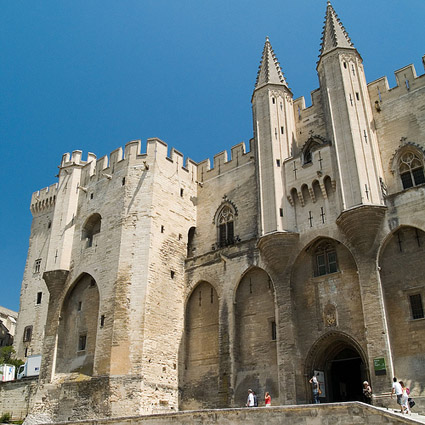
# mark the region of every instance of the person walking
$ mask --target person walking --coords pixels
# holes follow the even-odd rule
[[[363,394],[364,402],[368,404],[373,404],[371,403],[372,399],[372,391],[371,387],[368,382],[369,381],[364,381],[363,384]]]
[[[402,393],[403,393],[402,388],[396,377],[394,377],[393,380],[391,396],[392,399],[394,394],[395,394],[397,398],[397,403],[400,407],[401,411],[401,413],[403,413],[402,402],[401,403]]]
[[[248,392],[248,396],[246,406],[249,407],[254,407],[254,395],[252,389],[249,389]]]
[[[319,404],[320,403],[319,396],[321,392],[320,389],[320,385],[317,378],[318,375],[317,373],[317,376],[313,376],[309,381],[310,384],[312,384],[313,400],[313,401],[315,404]]]
[[[271,397],[268,391],[267,393],[266,391],[265,396],[265,406],[267,407],[271,407]]]
[[[399,383],[402,389],[401,404],[402,413],[410,414],[410,410],[409,401],[408,402],[409,395],[407,389],[407,387],[405,386],[403,381],[400,381]]]

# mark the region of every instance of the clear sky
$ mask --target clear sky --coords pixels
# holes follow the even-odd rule
[[[3,197],[0,219],[2,240],[1,251],[0,305],[18,311],[19,293],[26,260],[31,222],[29,207],[31,193],[54,183],[62,154],[77,149],[83,150],[83,160],[90,151],[100,157],[133,139],[142,139],[144,153],[146,138],[158,137],[195,161],[200,161],[252,137],[251,97],[265,39],[268,35],[295,99],[303,95],[310,105],[310,92],[319,86],[315,70],[327,0],[214,0],[37,0],[0,0],[0,106],[1,192]],[[368,83],[387,74],[391,86],[395,85],[393,71],[413,62],[419,75],[424,73],[421,58],[425,53],[425,0],[332,0],[333,5],[363,59]]]

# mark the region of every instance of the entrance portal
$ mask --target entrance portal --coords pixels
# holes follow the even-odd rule
[[[359,345],[352,338],[345,334],[337,332],[330,332],[317,341],[311,349],[306,362],[306,375],[311,378],[313,371],[322,371],[324,380],[320,402],[326,402],[363,401],[362,386],[363,381],[368,380],[368,373],[364,355]],[[311,385],[308,385],[308,395],[307,400],[311,399]]]
[[[348,348],[343,350],[333,359],[327,362],[327,368],[328,395],[329,401],[333,402],[354,401],[362,401],[362,383],[365,379],[365,369],[361,358],[357,352]]]

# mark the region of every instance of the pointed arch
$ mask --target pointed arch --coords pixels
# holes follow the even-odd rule
[[[277,351],[276,343],[278,338],[277,332],[275,296],[273,282],[266,271],[257,267],[252,267],[242,276],[236,290],[235,299],[235,328],[234,332],[235,338],[234,342],[235,398],[235,405],[243,405],[246,397],[246,389],[253,386],[259,394],[269,391],[277,397],[279,389],[278,384]]]
[[[425,175],[424,171],[425,157],[425,153],[422,147],[410,142],[408,142],[401,146],[400,146],[393,156],[390,163],[391,171],[393,174],[398,176],[399,180],[399,189],[402,190],[421,185],[425,183]]]
[[[101,221],[102,219],[100,213],[95,213],[89,216],[82,227],[81,239],[86,242],[86,247],[91,247],[93,244],[94,236],[101,232]]]
[[[184,348],[184,368],[181,385],[182,390],[181,401],[181,408],[185,410],[216,407],[218,402],[219,366],[219,301],[216,289],[208,281],[199,281],[188,297],[185,309]]]
[[[313,162],[313,153],[321,148],[330,144],[330,141],[328,141],[324,138],[318,135],[311,135],[301,148],[302,164],[305,165],[309,164]]]
[[[98,326],[99,304],[99,292],[97,284],[94,278],[86,272],[78,277],[65,296],[62,306],[57,338],[56,369],[56,373],[66,373],[77,372],[88,375],[94,375],[94,363],[96,351],[96,343]]]
[[[238,239],[235,234],[236,220],[238,214],[238,210],[233,202],[225,198],[225,199],[215,213],[213,222],[216,226],[217,232],[217,246],[220,248],[230,245],[234,244]]]

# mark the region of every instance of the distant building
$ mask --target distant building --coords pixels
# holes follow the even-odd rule
[[[34,411],[43,411],[56,420],[92,418],[185,409],[244,405],[247,389],[271,393],[276,404],[306,403],[311,400],[310,376],[318,371],[322,380],[322,401],[360,400],[362,380],[369,380],[377,398],[389,390],[393,373],[409,384],[418,406],[424,404],[425,360],[425,172],[425,75],[417,76],[412,64],[395,72],[397,86],[390,89],[386,77],[367,84],[362,59],[329,2],[317,68],[320,87],[312,92],[312,105],[306,108],[304,98],[294,99],[268,38],[265,43],[252,100],[254,134],[248,150],[243,142],[215,156],[212,168],[209,160],[196,164],[158,139],[148,139],[146,153],[140,153],[141,141],[133,141],[100,159],[90,152],[83,162],[81,150],[62,156],[58,183],[33,194],[31,202],[32,224],[28,256],[22,287],[20,313],[15,344],[19,357],[42,353],[41,386]]]
[[[13,344],[13,339],[15,332],[16,324],[18,313],[1,306],[0,307],[0,346],[8,346]]]

